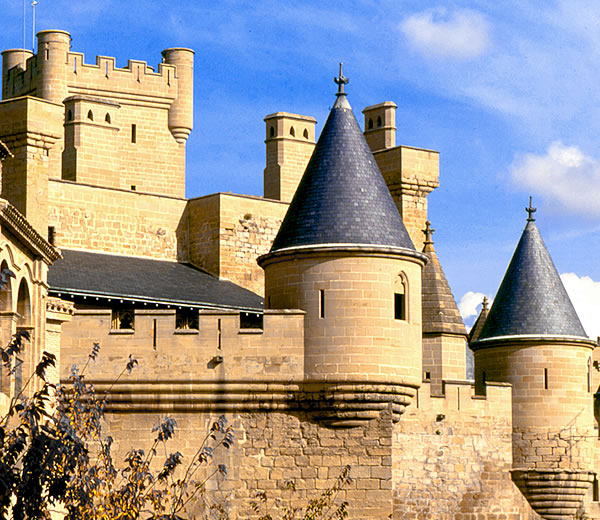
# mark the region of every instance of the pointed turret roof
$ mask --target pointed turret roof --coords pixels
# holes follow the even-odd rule
[[[529,214],[526,225],[481,332],[477,342],[508,336],[568,336],[588,339],[586,334],[532,217],[534,210],[531,206],[527,210]]]
[[[488,315],[489,314],[488,301],[487,297],[484,296],[482,303],[482,308],[480,313],[472,327],[469,333],[468,338],[468,343],[474,342],[479,339],[482,330]]]
[[[466,330],[449,285],[436,254],[431,236],[434,231],[431,227],[431,223],[427,220],[424,232],[426,237],[424,244],[423,252],[429,256],[430,260],[424,267],[422,273],[422,325],[424,334],[447,333],[467,336]]]
[[[340,87],[335,104],[332,108],[307,167],[272,247],[271,252],[304,246],[341,244],[348,245],[369,245],[408,249],[416,252],[411,240],[370,149],[357,122],[343,90],[344,84],[348,82],[341,72],[336,81]]]

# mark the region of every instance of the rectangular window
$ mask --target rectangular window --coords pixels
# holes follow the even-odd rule
[[[321,318],[325,318],[325,291],[321,289],[320,291],[319,289],[319,317]]]
[[[137,128],[136,124],[132,124],[131,127],[131,142],[135,144],[137,141]]]
[[[544,368],[544,389],[548,390],[548,369],[546,368]]]
[[[198,309],[185,309],[176,309],[175,328],[179,330],[198,330],[199,326],[199,320]]]
[[[592,485],[592,492],[593,496],[592,501],[596,502],[600,501],[599,492],[599,486],[597,476],[598,475],[594,474],[594,479]]]
[[[53,245],[55,245],[55,227],[53,226],[48,226],[48,242]]]
[[[263,329],[263,313],[258,313],[242,311],[240,314],[240,329]]]
[[[397,320],[406,320],[406,305],[405,294],[399,293],[394,293],[394,318]]]
[[[135,318],[135,314],[134,309],[120,308],[118,309],[113,309],[111,319],[111,330],[134,330]]]

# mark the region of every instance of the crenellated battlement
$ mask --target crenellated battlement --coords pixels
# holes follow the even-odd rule
[[[178,89],[177,66],[172,64],[161,62],[156,69],[141,60],[129,60],[124,68],[116,67],[116,57],[97,55],[94,64],[86,63],[84,53],[68,52],[64,68],[69,94],[83,93],[100,95],[104,97],[128,100],[133,94],[139,102],[139,97],[149,97],[148,102],[170,105],[177,97]],[[3,99],[11,98],[31,94],[39,96],[40,78],[40,62],[42,58],[38,54],[34,55],[30,51],[26,51],[25,69],[23,69],[23,51],[19,49],[13,49],[2,52],[5,62],[3,73]]]

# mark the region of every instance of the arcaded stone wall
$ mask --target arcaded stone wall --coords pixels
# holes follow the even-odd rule
[[[429,384],[424,384],[412,404],[394,427],[393,444],[394,519],[461,520],[533,520],[538,518],[511,480],[512,459],[511,440],[511,388],[507,385],[488,384],[486,398],[475,396],[472,384],[466,383],[444,384],[445,395],[431,397]]]
[[[67,249],[83,249],[87,250],[171,260],[179,259],[178,248],[184,244],[178,242],[179,235],[186,233],[181,221],[186,201],[181,199],[85,185],[53,179],[49,183],[49,216],[48,225],[55,227],[55,242],[57,246]]]

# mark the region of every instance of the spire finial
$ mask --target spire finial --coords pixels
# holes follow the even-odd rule
[[[484,311],[488,311],[488,300],[486,296],[483,297],[482,306],[482,312]]]
[[[435,230],[431,228],[431,223],[430,221],[426,221],[426,228],[421,231],[425,234],[425,238],[424,245],[432,245],[433,243],[432,239],[432,235],[435,231]]]
[[[528,215],[527,222],[533,222],[535,221],[535,217],[534,219],[532,214],[536,212],[536,208],[533,208],[532,205],[532,198],[530,195],[529,200],[529,207],[524,209],[527,211]]]
[[[335,78],[334,76],[334,81],[338,86],[338,92],[335,94],[338,96],[345,96],[346,94],[344,90],[344,85],[348,83],[349,79],[344,76],[343,73],[343,64],[341,61],[339,64],[339,77]]]

